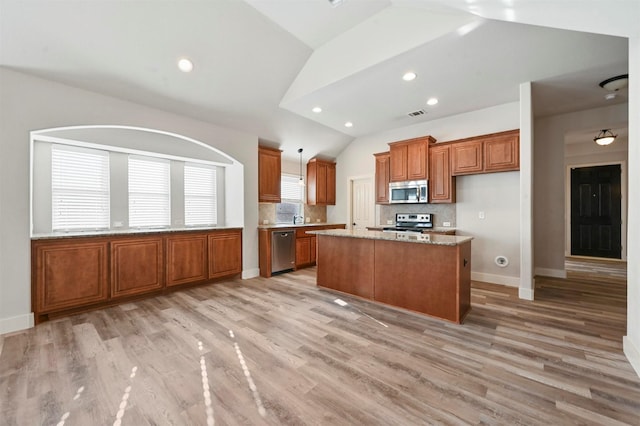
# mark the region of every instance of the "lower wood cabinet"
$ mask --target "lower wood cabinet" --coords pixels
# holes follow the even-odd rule
[[[74,241],[66,239],[51,241],[35,241],[32,247],[32,308],[35,313],[54,311],[106,301],[109,296],[108,288],[109,242],[105,239]]]
[[[242,257],[236,254],[242,252],[242,245],[241,230],[236,231],[222,232],[208,236],[208,257],[209,261],[208,268],[208,276],[210,279],[242,273]]]
[[[159,237],[138,238],[112,241],[110,245],[111,249],[111,297],[114,298],[144,293],[162,288],[164,283],[163,258],[163,239]]]
[[[173,286],[207,280],[207,263],[208,259],[207,248],[207,234],[195,234],[197,235],[179,236],[171,236],[167,237],[167,259],[166,264],[167,286]]]
[[[180,285],[205,283],[217,278],[230,277],[242,272],[242,229],[172,232],[128,235],[40,239],[32,241],[32,308],[37,323],[52,317],[118,303],[132,298],[158,294]]]

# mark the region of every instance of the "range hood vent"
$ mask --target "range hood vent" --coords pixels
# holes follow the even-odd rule
[[[411,117],[415,117],[420,116],[426,114],[426,113],[423,109],[407,113],[408,116]]]

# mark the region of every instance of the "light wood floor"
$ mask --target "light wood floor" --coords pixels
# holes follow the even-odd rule
[[[600,283],[545,279],[539,282],[534,303],[517,299],[517,289],[474,282],[471,313],[462,327],[340,296],[349,306],[334,304],[337,295],[316,289],[314,268],[276,277],[227,282],[47,322],[32,329],[0,337],[0,424],[5,425],[394,425],[442,424],[543,425],[640,425],[640,380],[622,354],[622,337],[625,333],[625,284],[616,283],[603,287]]]

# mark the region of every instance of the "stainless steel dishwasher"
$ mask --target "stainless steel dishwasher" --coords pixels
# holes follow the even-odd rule
[[[271,254],[272,258],[271,263],[271,274],[293,270],[295,266],[295,231],[290,229],[286,230],[272,231],[271,238]]]

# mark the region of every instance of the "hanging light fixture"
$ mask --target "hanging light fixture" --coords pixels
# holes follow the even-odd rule
[[[298,152],[300,156],[300,164],[299,185],[303,187],[305,186],[305,184],[302,171],[302,155],[303,149],[299,147]]]
[[[600,133],[594,138],[594,142],[598,144],[599,145],[603,146],[611,144],[615,139],[618,136],[611,132],[611,129],[604,129],[600,131]]]

